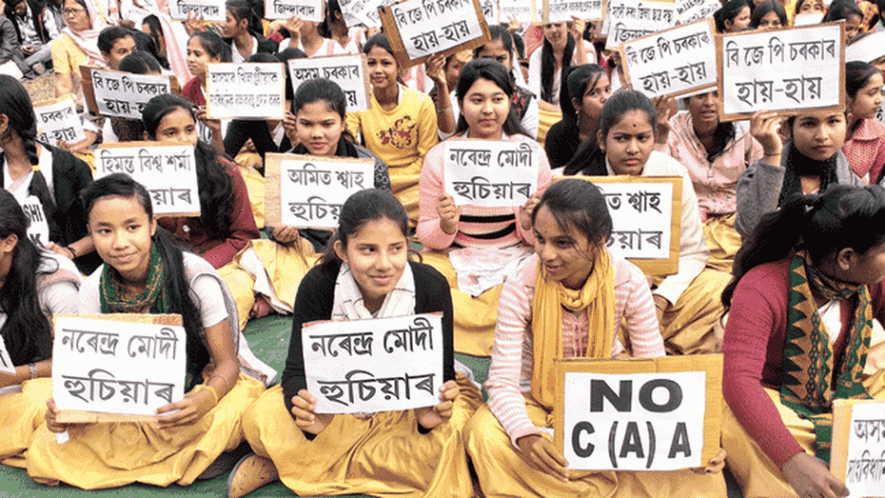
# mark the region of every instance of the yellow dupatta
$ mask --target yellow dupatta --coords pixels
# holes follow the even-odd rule
[[[562,356],[562,307],[573,312],[587,308],[588,336],[586,358],[611,358],[613,343],[614,313],[614,270],[609,253],[603,248],[599,248],[596,253],[593,269],[581,289],[568,289],[560,282],[548,280],[539,260],[532,309],[533,355],[532,394],[535,400],[548,409],[552,409],[555,398],[556,374],[553,360]]]

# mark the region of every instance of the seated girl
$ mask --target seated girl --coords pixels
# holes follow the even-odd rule
[[[187,359],[184,398],[157,409],[157,422],[105,422],[63,425],[56,422],[58,411],[52,400],[46,413],[46,424],[37,429],[27,453],[27,473],[40,484],[54,485],[62,482],[85,489],[117,487],[137,482],[162,486],[191,484],[225,451],[234,450],[242,441],[240,418],[246,406],[264,391],[264,382],[273,382],[274,372],[254,359],[237,327],[236,308],[221,278],[207,261],[176,246],[168,232],[158,227],[147,190],[124,174],[113,174],[95,181],[82,195],[91,235],[105,264],[85,280],[77,298],[79,314],[120,313],[181,314],[185,330]],[[60,443],[54,432],[67,431],[69,440]]]
[[[159,219],[158,223],[181,239],[193,250],[217,269],[231,262],[236,254],[245,247],[248,241],[259,237],[246,186],[237,165],[218,154],[212,146],[197,138],[197,120],[192,103],[185,98],[168,94],[153,97],[143,108],[142,117],[145,126],[144,139],[165,142],[186,142],[194,145],[201,212],[200,217],[164,217]]]
[[[865,183],[874,184],[882,180],[885,163],[885,124],[875,118],[882,102],[881,89],[883,85],[883,77],[881,72],[869,63],[858,61],[847,62],[845,71],[848,125],[847,130],[847,138],[842,149],[852,169]]]
[[[490,498],[536,496],[600,496],[613,497],[666,496],[725,497],[725,482],[721,473],[696,474],[691,471],[654,472],[570,471],[566,460],[554,446],[550,434],[556,385],[552,373],[555,358],[614,358],[626,352],[617,332],[623,323],[635,357],[653,357],[665,355],[650,291],[642,271],[628,261],[612,258],[605,246],[613,227],[603,195],[595,185],[582,179],[566,179],[551,184],[533,210],[534,252],[505,283],[500,302],[492,361],[486,386],[489,394],[488,405],[480,408],[465,429],[465,442],[484,495]]]
[[[23,453],[27,448],[35,429],[41,425],[45,416],[46,402],[51,396],[52,339],[53,335],[52,317],[57,314],[72,314],[77,312],[76,296],[82,280],[79,272],[70,260],[34,246],[27,234],[29,222],[22,208],[10,193],[0,189],[0,335],[15,369],[14,373],[0,372],[0,451],[0,462],[19,467],[24,467]]]
[[[544,147],[552,169],[564,167],[572,158],[582,142],[595,139],[601,108],[612,93],[609,77],[603,68],[594,63],[565,69],[559,106],[562,110],[562,120],[551,126],[545,138]]]
[[[374,496],[421,496],[460,497],[474,496],[461,430],[483,398],[474,385],[464,375],[456,374],[453,353],[452,305],[446,280],[430,266],[409,261],[409,230],[407,212],[388,191],[370,189],[355,193],[342,205],[336,239],[320,263],[303,278],[296,297],[292,334],[282,384],[268,391],[247,409],[242,426],[255,454],[245,457],[236,467],[229,481],[228,496],[238,498],[279,477],[287,487],[300,496],[339,494],[366,494]],[[314,411],[318,393],[307,392],[302,342],[302,325],[315,320],[351,320],[403,316],[432,312],[443,312],[443,378],[438,405],[419,409],[361,414],[319,414]]]
[[[837,399],[885,399],[884,370],[866,379],[863,375],[874,319],[884,320],[882,279],[885,274],[885,191],[879,186],[854,187],[832,184],[819,195],[792,194],[778,210],[763,217],[737,256],[733,280],[721,297],[730,312],[724,335],[723,395],[729,409],[725,411],[722,438],[728,465],[746,497],[848,496],[848,489],[828,469],[832,423],[832,402]]]
[[[524,206],[490,208],[469,206],[456,206],[453,197],[445,192],[444,169],[445,144],[441,143],[432,148],[426,156],[419,183],[421,216],[417,228],[417,238],[430,252],[424,253],[425,261],[446,276],[452,291],[455,308],[461,311],[456,318],[456,351],[484,357],[490,355],[498,300],[508,264],[528,255],[532,241],[529,214],[531,206],[536,202],[537,195],[529,199]],[[537,177],[537,192],[543,192],[552,179],[550,169],[541,147],[524,133],[510,109],[514,88],[508,70],[498,62],[487,59],[474,59],[461,70],[456,92],[461,112],[454,140],[470,139],[507,141],[528,144],[538,162]],[[493,281],[480,287],[464,288],[466,281],[457,274],[476,274],[469,261],[453,267],[450,257],[455,258],[458,251],[458,259],[477,259],[483,252],[488,259],[501,263],[494,268],[482,268],[498,272],[497,284]]]
[[[722,306],[718,297],[730,278],[730,274],[706,267],[709,257],[698,207],[698,201],[686,168],[670,156],[653,150],[655,146],[657,111],[652,101],[638,91],[622,90],[607,100],[602,109],[596,143],[585,143],[565,169],[566,175],[578,173],[593,176],[625,175],[651,177],[658,176],[682,177],[682,189],[680,228],[680,246],[678,272],[665,278],[652,278],[654,299],[662,332],[668,351],[672,354],[712,353],[718,351],[720,343],[714,328],[722,314]]]

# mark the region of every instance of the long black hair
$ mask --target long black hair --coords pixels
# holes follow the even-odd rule
[[[196,164],[202,221],[215,237],[221,237],[230,232],[234,207],[234,187],[232,177],[225,171],[225,167],[219,160],[218,155],[213,147],[199,139],[194,149]],[[183,97],[170,94],[154,96],[143,108],[142,119],[146,131],[151,139],[155,139],[157,128],[164,117],[173,112],[180,109],[186,110],[197,124],[197,118],[191,102]]]
[[[37,279],[43,274],[52,273],[58,269],[57,262],[55,268],[42,268],[43,262],[52,260],[43,256],[26,234],[29,221],[23,210],[11,193],[0,188],[0,240],[15,234],[18,240],[12,252],[12,259],[9,271],[0,289],[0,311],[7,313],[7,318],[0,331],[8,352],[15,366],[50,358],[52,351],[52,326],[40,307]]]
[[[481,78],[492,82],[506,94],[511,103],[515,89],[510,74],[502,64],[492,59],[480,58],[469,62],[461,69],[456,87],[456,94],[461,111],[456,128],[455,134],[463,134],[469,127],[463,112],[463,102],[473,84]],[[505,134],[509,135],[522,134],[528,136],[521,124],[516,114],[510,111],[502,127]]]
[[[885,190],[876,184],[858,187],[836,184],[832,184],[821,194],[791,196],[777,211],[764,215],[756,228],[737,253],[733,268],[733,278],[723,292],[722,300],[727,310],[730,306],[734,292],[741,278],[754,267],[786,258],[796,249],[807,249],[813,264],[817,264],[825,258],[846,248],[852,248],[857,254],[864,254],[872,248],[885,243]]]
[[[37,125],[36,118],[29,94],[22,84],[16,78],[6,75],[0,75],[0,114],[7,116],[8,124],[6,134],[8,138],[13,134],[20,136],[29,161],[32,166],[38,165],[39,161],[37,153]],[[56,206],[43,173],[35,170],[27,193],[36,197],[42,205],[50,230],[50,240],[57,241],[63,239],[61,229],[58,225],[55,218]]]
[[[715,21],[717,32],[721,34],[726,32],[725,21],[733,22],[736,17],[745,7],[749,7],[752,11],[752,6],[748,0],[730,0],[723,5],[723,7],[714,12],[713,17]]]
[[[303,106],[320,101],[326,102],[330,109],[341,117],[342,122],[346,119],[347,105],[346,95],[337,83],[331,80],[324,78],[317,78],[305,82],[300,85],[292,100],[292,112],[296,117]],[[356,141],[352,134],[345,127],[341,136],[353,143]]]
[[[134,50],[120,61],[118,69],[123,72],[144,75],[152,72],[161,73],[162,69],[158,61],[150,52],[142,50]]]
[[[846,96],[852,99],[856,97],[858,91],[864,87],[874,75],[879,73],[878,69],[867,62],[859,61],[851,61],[846,63],[845,78],[845,90]]]
[[[727,150],[730,144],[732,144],[736,137],[737,130],[733,122],[727,122],[719,121],[713,133],[713,143],[710,149],[705,148],[707,160],[712,163],[719,156]],[[707,92],[685,98],[685,107],[689,107],[691,99],[697,96],[706,96]],[[714,90],[708,93],[717,92]]]
[[[220,62],[232,62],[232,54],[230,45],[224,42],[223,38],[215,33],[206,31],[198,31],[191,36],[189,40],[198,39],[201,46],[211,58],[218,57]]]
[[[563,69],[561,78],[560,101],[560,105],[563,119],[576,124],[578,119],[578,112],[571,99],[576,98],[580,103],[588,88],[592,88],[596,86],[605,72],[604,68],[596,64],[584,64],[586,65],[575,66]]]
[[[789,27],[788,20],[785,8],[780,2],[773,0],[766,0],[760,4],[755,6],[752,13],[749,27],[754,28],[758,28],[763,18],[764,17],[771,12],[775,12],[781,23],[782,27]]]
[[[183,255],[184,249],[176,243],[172,235],[163,228],[158,226],[152,238],[152,242],[159,252],[163,262],[165,275],[164,290],[170,302],[170,313],[181,314],[187,337],[187,372],[197,376],[209,361],[211,357],[207,348],[201,339],[203,326],[198,305],[192,301],[189,284],[184,270]],[[149,219],[153,218],[153,211],[148,191],[143,186],[124,173],[115,173],[96,180],[81,192],[80,196],[88,218],[96,203],[103,198],[112,196],[135,199],[147,213]]]
[[[599,244],[605,244],[611,235],[613,224],[605,199],[598,187],[589,181],[581,179],[564,179],[552,183],[544,193],[532,212],[532,222],[534,223],[540,208],[547,206],[562,231],[570,234],[575,230],[583,234],[592,245]]]
[[[553,85],[556,62],[552,44],[544,37],[541,55],[541,99],[547,102],[551,102],[553,91]],[[562,72],[571,65],[576,45],[576,41],[569,31],[567,33],[567,43],[564,49],[561,64]]]

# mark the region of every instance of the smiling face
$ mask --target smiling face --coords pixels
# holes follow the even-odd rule
[[[800,152],[813,160],[822,161],[830,158],[842,148],[845,140],[847,126],[844,113],[828,111],[816,111],[798,115],[793,122],[792,131],[793,143]]]
[[[600,147],[605,153],[613,172],[617,175],[631,175],[636,176],[641,174],[646,163],[654,148],[654,128],[649,116],[645,111],[635,109],[625,112],[619,122],[610,128],[607,135],[603,135],[601,129],[597,133]]]
[[[100,257],[108,264],[118,271],[125,281],[131,284],[139,284],[146,280],[150,260],[151,238],[154,234],[157,226],[156,221],[150,218],[142,205],[136,197],[106,196],[95,202],[88,215],[88,229]]]
[[[566,23],[549,23],[542,26],[544,36],[551,45],[556,49],[560,49],[566,46],[568,39],[568,28]]]
[[[883,85],[883,78],[881,73],[875,73],[862,88],[857,91],[854,98],[848,98],[848,109],[853,119],[870,119],[875,118],[882,101],[881,89]]]
[[[346,246],[339,240],[334,243],[334,249],[339,258],[349,264],[355,281],[362,294],[366,308],[373,313],[380,309],[388,293],[392,291],[401,278],[408,263],[408,240],[397,223],[387,218],[368,221],[356,232],[348,238]]]
[[[367,63],[369,71],[370,82],[376,91],[384,90],[397,83],[398,66],[392,54],[380,46],[373,46],[367,54]]]
[[[501,139],[503,132],[503,126],[509,114],[510,108],[510,99],[503,89],[493,82],[484,78],[480,78],[475,81],[459,104],[462,113],[469,127],[468,138]]]
[[[534,250],[541,262],[545,278],[549,280],[560,282],[567,288],[574,289],[581,288],[592,271],[597,247],[589,242],[586,236],[577,230],[561,227],[547,205],[542,205],[538,210],[533,222],[534,240]]]
[[[315,102],[305,104],[300,108],[296,117],[296,129],[299,142],[305,146],[311,155],[326,156],[331,156],[335,154],[340,137],[344,130],[344,122],[340,115],[334,111],[327,101],[320,100]]]

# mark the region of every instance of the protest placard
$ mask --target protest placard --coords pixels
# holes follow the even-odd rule
[[[61,423],[125,420],[156,420],[155,409],[183,398],[186,369],[186,334],[179,315],[110,314],[106,315],[55,315],[54,320],[53,364],[52,369],[53,398],[60,412],[57,420]],[[123,415],[127,417],[101,416],[101,413]]]
[[[885,497],[885,400],[834,400],[833,431],[830,464],[833,475],[842,480],[849,489],[852,496],[871,498]]]
[[[320,413],[351,413],[402,410],[438,405],[439,388],[443,383],[443,346],[442,313],[367,320],[311,322],[302,327],[302,340],[307,390],[317,398],[315,412]]]
[[[840,22],[796,28],[728,34],[716,38],[719,69],[718,80],[718,91],[723,103],[720,107],[720,121],[742,119],[759,110],[776,111],[788,115],[812,109],[842,111],[845,105],[845,80],[844,24]]]
[[[483,207],[497,207],[522,206],[537,189],[537,179],[540,160],[539,154],[525,142],[477,140],[450,140],[445,143],[444,162],[445,192],[452,196],[456,205],[467,205]]]
[[[171,93],[179,94],[180,90],[176,76],[161,76],[141,75],[86,66],[81,66],[80,69],[87,106],[91,113],[108,117],[118,117],[137,120],[141,121],[143,107],[154,96]]]
[[[288,68],[294,92],[305,82],[317,78],[327,78],[338,84],[344,92],[347,100],[347,112],[367,110],[371,107],[371,90],[368,77],[368,71],[365,53],[356,55],[351,55],[294,59],[288,60]]]
[[[489,30],[478,0],[405,0],[404,2],[381,8],[380,15],[384,31],[387,36],[400,69],[405,69],[423,62],[432,55],[439,53],[444,56],[483,45],[490,40]]]
[[[15,374],[15,366],[12,361],[9,354],[2,336],[0,336],[0,372],[4,372],[12,374]]]
[[[42,203],[37,196],[25,193],[25,195],[16,197],[23,211],[30,222],[26,232],[28,237],[35,246],[43,248],[49,243],[49,226]]]
[[[704,20],[670,29],[624,43],[620,49],[626,78],[635,90],[641,91],[650,98],[663,95],[678,96],[694,92],[700,89],[715,87],[717,72],[714,23],[711,19]]]
[[[61,142],[69,144],[75,144],[86,139],[82,123],[76,109],[73,99],[70,95],[59,99],[34,105],[38,138],[54,146]]]
[[[611,49],[617,48],[619,44],[638,38],[656,33],[674,26],[676,21],[676,2],[664,0],[609,0],[605,16],[604,24],[607,28],[607,37],[606,48]]]
[[[267,154],[265,160],[265,221],[268,226],[288,225],[303,228],[337,228],[340,209],[349,196],[358,191],[374,187],[374,159],[343,158],[288,154]]]
[[[265,19],[276,19],[287,20],[294,16],[306,21],[313,22],[322,22],[324,19],[324,0],[265,0]]]
[[[603,4],[602,0],[543,0],[543,7],[542,18],[544,23],[551,23],[572,22],[574,16],[582,20],[601,20],[603,17]]]
[[[649,275],[665,275],[674,274],[678,271],[681,225],[682,177],[609,176],[575,177],[593,182],[601,191],[606,200],[613,223],[612,235],[607,242],[607,247],[613,255],[629,260]],[[564,179],[559,177],[553,180]]]
[[[723,6],[718,0],[678,0],[676,10],[676,19],[678,24],[683,25],[688,24],[705,19],[712,19],[714,12]]]
[[[520,23],[527,23],[537,22],[541,21],[537,13],[540,9],[542,0],[498,0],[498,22],[506,26],[514,19]]]
[[[200,202],[194,148],[192,144],[173,144],[157,142],[126,142],[114,144],[100,144],[96,153],[96,179],[115,173],[126,173],[145,187],[150,195],[155,215],[200,216]]]
[[[487,22],[490,20],[498,20],[498,2],[495,0],[480,0],[480,5],[482,13]]]
[[[208,63],[206,100],[208,117],[212,119],[283,119],[285,115],[285,69],[282,63]]]
[[[216,22],[224,22],[226,19],[226,0],[178,0],[173,3],[169,2],[169,8],[172,19],[183,21],[188,20],[188,15],[192,12],[197,17],[205,21]]]
[[[554,437],[556,446],[574,470],[623,470],[664,471],[703,466],[719,453],[720,443],[722,399],[721,395],[722,355],[696,355],[696,356],[606,360],[560,359],[556,361],[557,386],[554,413]]]

